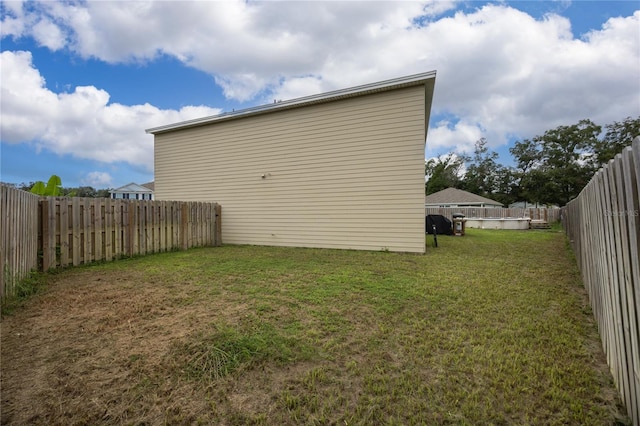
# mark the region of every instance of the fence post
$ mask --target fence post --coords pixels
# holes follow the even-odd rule
[[[135,208],[131,202],[124,202],[123,205],[126,210],[127,208],[127,213],[128,220],[127,227],[124,232],[128,235],[128,240],[127,244],[126,251],[127,256],[133,256],[134,252],[135,226]]]
[[[49,202],[49,198],[44,198],[39,201],[40,213],[42,216],[41,227],[42,225],[42,270],[47,271],[55,266],[55,222],[53,221],[51,216],[55,213],[51,207],[52,207]],[[53,253],[53,260],[52,257],[52,251]]]
[[[60,266],[65,267],[70,263],[69,256],[69,217],[68,213],[69,207],[68,199],[64,198],[59,201],[60,217],[59,215],[60,221]]]
[[[221,246],[222,244],[221,221],[222,221],[221,212],[221,205],[216,203],[215,206],[215,242],[214,246]]]
[[[185,250],[189,248],[188,243],[188,235],[189,229],[188,222],[189,224],[188,212],[189,214],[187,203],[181,203],[181,247]]]

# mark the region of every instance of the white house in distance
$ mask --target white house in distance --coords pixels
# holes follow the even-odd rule
[[[217,202],[222,206],[222,234],[224,243],[395,251],[423,253],[425,249],[424,226],[424,151],[436,75],[434,71],[399,78],[148,129],[155,142],[155,195],[157,200],[175,200]]]
[[[145,200],[154,200],[154,182],[150,182],[140,185],[131,183],[110,191],[110,198],[115,199],[122,199]]]
[[[467,207],[496,208],[502,208],[503,206],[500,202],[474,194],[470,192],[450,187],[429,195],[425,197],[425,208]]]

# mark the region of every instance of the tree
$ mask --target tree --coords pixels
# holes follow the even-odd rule
[[[466,158],[465,156],[460,156],[450,152],[448,155],[428,160],[425,164],[425,173],[426,179],[425,190],[425,194],[428,195],[450,187],[457,187],[460,183],[460,177]]]
[[[634,119],[627,117],[623,122],[614,122],[605,126],[606,132],[602,139],[597,142],[595,148],[595,159],[597,168],[601,167],[623,150],[624,147],[631,145],[633,140],[636,136],[640,136],[640,117]]]
[[[71,193],[73,193],[74,194],[69,196],[96,198],[97,193],[96,191],[93,187],[89,186],[81,186],[77,188],[71,188],[69,189]]]
[[[63,192],[65,196],[72,197],[100,198],[110,198],[109,189],[96,189],[90,186],[82,186],[78,187],[63,188]]]
[[[541,166],[542,154],[540,146],[535,142],[526,138],[525,140],[516,142],[509,150],[515,161],[516,166],[513,171],[515,188],[514,189],[515,201],[519,201],[540,202],[542,197],[540,191],[541,186],[537,169]]]
[[[511,203],[518,201],[518,184],[516,170],[510,167],[499,166],[496,172],[495,179],[495,185],[494,192],[488,197],[508,206]]]
[[[489,150],[486,138],[481,138],[475,144],[474,152],[472,157],[468,159],[467,169],[462,184],[463,189],[478,195],[488,197],[496,191],[499,170],[502,166],[497,163],[498,155],[496,152]]]
[[[597,168],[597,163],[595,151],[602,128],[589,120],[583,120],[571,126],[560,126],[532,139],[516,143],[510,151],[515,158],[518,167],[520,196],[524,196],[530,201],[552,204],[565,205],[569,201],[577,196],[582,189],[589,181]]]
[[[96,191],[96,193],[95,197],[98,198],[109,198],[111,197],[110,190],[108,189],[100,189]]]
[[[62,195],[61,178],[56,175],[52,175],[49,179],[46,186],[44,182],[40,181],[35,182],[33,186],[31,187],[30,192],[41,196],[58,196]]]
[[[577,196],[582,189],[589,181],[597,168],[594,165],[594,151],[602,128],[589,120],[583,120],[571,126],[561,126],[555,129],[547,131],[543,136],[536,138],[536,142],[541,143],[545,170],[549,179],[546,188],[545,200],[542,202],[564,205]]]

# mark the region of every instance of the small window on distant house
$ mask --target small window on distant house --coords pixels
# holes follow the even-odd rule
[[[140,199],[139,198],[139,194],[136,193],[136,200]]]

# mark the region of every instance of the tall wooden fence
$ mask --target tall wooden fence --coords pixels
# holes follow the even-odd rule
[[[634,425],[640,425],[640,265],[639,261],[640,245],[640,137],[636,137],[633,144],[598,171],[576,199],[568,204],[563,215],[563,225],[573,247],[599,330],[603,346],[613,378]]]
[[[442,215],[452,219],[452,213],[463,213],[466,217],[483,218],[521,218],[525,217],[534,220],[545,220],[549,222],[556,222],[560,220],[561,209],[555,208],[492,208],[470,207],[452,208],[425,208],[425,215],[431,214]]]
[[[37,269],[38,263],[38,207],[40,198],[36,195],[0,184],[0,237],[1,241],[0,266],[0,300],[4,300],[5,296],[14,294],[16,284],[27,277],[31,271]]]
[[[221,246],[221,207],[214,203],[167,201],[114,200],[103,198],[82,198],[40,197],[12,188],[2,186],[2,275],[0,290],[2,298],[13,294],[15,284],[34,269],[45,271],[53,268],[84,264],[96,261],[111,261],[119,258],[203,246]]]

